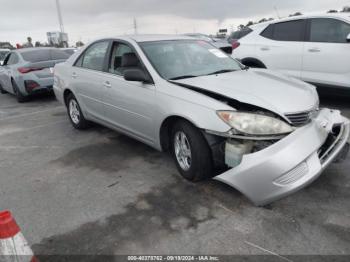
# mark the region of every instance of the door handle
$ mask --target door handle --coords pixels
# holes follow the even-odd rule
[[[102,84],[107,88],[111,88],[112,86],[110,82],[108,81],[106,81]]]
[[[72,74],[72,78],[75,78],[73,79],[77,78],[77,73],[73,72]]]
[[[315,53],[318,52],[322,51],[318,48],[312,48],[307,51]]]
[[[268,47],[261,47],[260,50],[263,51],[269,51],[271,49]]]

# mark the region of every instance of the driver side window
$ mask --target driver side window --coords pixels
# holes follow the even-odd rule
[[[141,68],[140,62],[137,56],[132,48],[126,44],[118,42],[115,42],[113,45],[110,59],[108,71],[113,74],[123,76],[124,72],[124,70],[132,68]]]

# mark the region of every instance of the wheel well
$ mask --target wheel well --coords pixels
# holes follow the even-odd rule
[[[250,67],[261,68],[267,68],[265,64],[259,60],[255,58],[245,58],[240,61],[245,65]]]
[[[66,107],[67,105],[67,99],[70,94],[72,94],[72,91],[68,89],[67,88],[64,92],[63,96]]]
[[[177,121],[181,121],[179,120],[185,121],[189,123],[194,126],[197,126],[185,118],[178,116],[168,116],[163,122],[161,126],[159,136],[160,134],[160,142],[162,150],[165,151],[169,150],[170,145],[170,141],[171,129]]]

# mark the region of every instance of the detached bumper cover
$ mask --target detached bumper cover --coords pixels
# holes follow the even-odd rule
[[[322,172],[337,156],[346,145],[349,139],[350,129],[349,120],[344,117],[336,110],[322,109],[317,117],[309,124],[298,129],[286,137],[269,147],[256,153],[244,155],[241,164],[234,168],[214,178],[215,179],[230,185],[238,190],[251,200],[256,205],[265,205],[299,190],[314,181]],[[329,146],[326,142],[332,131],[337,125],[340,131],[335,140]]]

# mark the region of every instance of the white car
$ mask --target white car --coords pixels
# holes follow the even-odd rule
[[[317,85],[318,86],[335,88],[335,86],[349,94],[350,88],[350,13],[341,13],[337,14],[330,14],[307,16],[299,16],[255,25],[251,27],[252,31],[236,43],[233,57],[241,60],[246,66],[279,70],[286,74]]]

